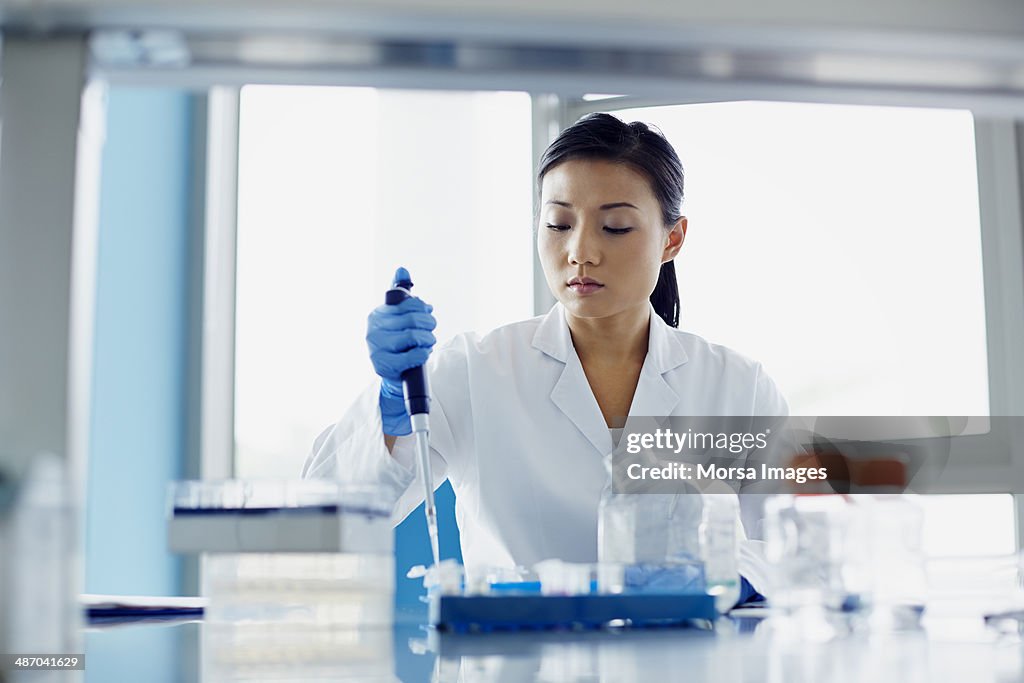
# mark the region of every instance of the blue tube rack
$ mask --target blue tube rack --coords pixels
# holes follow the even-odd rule
[[[600,629],[611,624],[621,624],[642,628],[689,625],[698,620],[714,621],[718,616],[714,597],[705,593],[625,593],[621,594],[594,594],[569,596],[526,594],[508,594],[472,596],[440,595],[431,597],[431,624],[439,630],[462,633],[517,630],[575,629],[580,630]]]

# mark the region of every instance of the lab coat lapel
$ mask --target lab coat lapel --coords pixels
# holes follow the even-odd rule
[[[611,437],[572,343],[562,306],[557,303],[542,322],[534,337],[533,346],[565,364],[563,370],[549,395],[554,403],[602,455],[610,453],[612,449]]]
[[[637,416],[663,418],[672,414],[680,400],[679,395],[665,379],[666,373],[687,362],[688,358],[684,348],[677,335],[651,307],[648,351],[629,412],[631,417]]]

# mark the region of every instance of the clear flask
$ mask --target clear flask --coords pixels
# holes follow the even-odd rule
[[[706,588],[700,533],[703,514],[702,496],[698,492],[673,494],[616,494],[609,483],[605,488],[600,502],[598,531],[599,587],[600,592],[703,592]],[[614,586],[602,581],[602,576],[617,576]],[[623,567],[622,575],[607,571],[607,567]]]
[[[76,504],[72,494],[67,460],[45,451],[32,459],[16,492],[6,521],[8,552],[5,557],[7,566],[2,589],[6,592],[0,616],[8,622],[4,645],[8,652],[80,652],[82,611],[79,602],[80,585],[76,573],[80,560],[75,542]]]
[[[701,528],[701,542],[705,567],[705,574],[708,592],[715,596],[717,610],[723,614],[735,605],[740,596],[740,582],[737,563],[739,532],[739,505],[737,495],[726,493],[712,493],[703,496],[703,512]]]
[[[866,603],[870,610],[872,628],[907,629],[916,628],[924,607],[927,587],[925,556],[922,545],[924,512],[913,495],[903,494],[862,494],[853,497],[859,512],[865,519],[867,542],[863,552],[868,561]]]
[[[772,496],[765,504],[765,554],[771,568],[773,590],[769,600],[773,606],[791,612],[841,608],[847,596],[848,588],[844,575],[849,544],[862,536],[857,532],[855,513],[850,503],[844,496],[833,494]]]
[[[922,545],[924,514],[916,495],[903,493],[909,482],[906,459],[901,453],[856,460],[851,468],[854,490],[862,492],[850,497],[865,531],[860,547],[847,558],[850,566],[861,566],[865,585],[863,605],[870,609],[868,623],[873,630],[912,630],[918,628],[926,597],[927,583],[925,556]]]

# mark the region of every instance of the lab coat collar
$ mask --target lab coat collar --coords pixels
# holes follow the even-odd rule
[[[650,304],[649,346],[644,368],[650,365],[653,370],[660,374],[667,372],[687,362],[688,358],[684,347],[673,329],[658,315]],[[575,353],[562,304],[557,302],[544,318],[534,335],[532,342],[533,347],[564,363]]]
[[[541,323],[533,339],[533,347],[562,362],[565,366],[550,395],[553,402],[580,430],[602,455],[609,454],[613,448],[612,438],[571,341],[571,337],[562,305],[557,302]],[[631,416],[670,416],[680,397],[665,380],[662,375],[687,361],[687,354],[677,336],[651,307],[649,346],[636,391],[629,411]]]

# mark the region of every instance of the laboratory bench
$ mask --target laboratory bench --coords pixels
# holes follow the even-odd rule
[[[392,627],[350,628],[256,620],[231,623],[205,623],[201,620],[104,623],[92,623],[85,631],[86,682],[143,681],[151,682],[268,680],[389,682],[450,681],[644,682],[677,680],[726,682],[863,681],[1007,683],[1024,679],[1024,642],[1014,626],[1000,630],[985,625],[978,610],[948,607],[926,615],[917,631],[846,631],[850,617],[840,617],[837,632],[804,627],[766,611],[745,611],[718,621],[713,629],[679,628],[441,634],[424,626],[426,613],[399,613]]]

